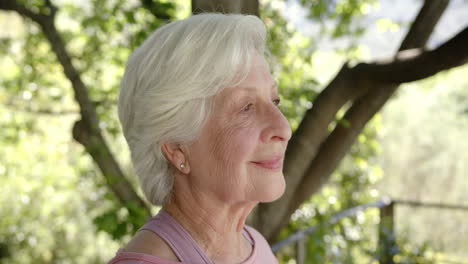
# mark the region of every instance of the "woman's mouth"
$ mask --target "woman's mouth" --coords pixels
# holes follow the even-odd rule
[[[282,156],[267,160],[257,161],[251,162],[258,166],[264,168],[272,170],[277,170],[282,168],[283,162],[283,156]]]

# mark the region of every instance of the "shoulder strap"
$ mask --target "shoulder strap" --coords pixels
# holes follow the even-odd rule
[[[153,232],[160,236],[172,249],[180,260],[182,262],[189,264],[213,264],[209,258],[204,253],[191,236],[178,222],[162,209],[161,209],[158,215],[157,215],[142,227],[140,230],[148,230]]]
[[[242,231],[243,235],[253,247],[255,244],[254,240],[252,236],[247,228],[248,228],[247,225],[245,225]]]

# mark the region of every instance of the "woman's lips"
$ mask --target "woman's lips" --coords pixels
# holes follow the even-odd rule
[[[279,157],[270,160],[260,161],[251,162],[258,166],[268,169],[275,170],[282,168],[283,162],[283,157]]]

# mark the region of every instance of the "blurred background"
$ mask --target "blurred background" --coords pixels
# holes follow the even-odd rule
[[[106,263],[158,207],[149,206],[138,187],[118,121],[116,106],[119,85],[128,56],[154,29],[165,23],[187,17],[206,1],[122,0],[0,0],[0,263]],[[319,151],[312,157],[299,157],[308,160],[339,160],[329,173],[324,173],[319,184],[304,187],[306,196],[282,216],[288,223],[264,232],[272,245],[305,228],[316,227],[303,241],[280,248],[276,254],[281,263],[468,263],[468,73],[468,66],[459,63],[429,74],[421,80],[392,83],[398,88],[355,136],[350,146],[330,157]],[[423,7],[438,4],[432,10],[435,22],[427,40],[418,45],[430,50],[438,48],[468,26],[468,1],[374,0],[263,0],[250,2],[256,8],[246,11],[260,16],[268,28],[268,46],[272,53],[272,69],[282,96],[282,111],[288,118],[294,131],[298,130],[309,110],[319,107],[320,96],[333,82],[345,62],[351,70],[360,63],[391,62]],[[331,224],[331,217],[344,210],[383,199],[392,199],[391,228],[391,247],[381,246],[382,209],[370,208]],[[332,133],[341,127],[354,127],[345,114],[355,105],[352,99],[341,106],[325,129]],[[466,51],[453,49],[447,57],[466,56]],[[226,1],[218,1],[219,5],[231,10]],[[304,247],[305,254],[299,257],[298,247]],[[437,68],[437,62],[426,66]]]

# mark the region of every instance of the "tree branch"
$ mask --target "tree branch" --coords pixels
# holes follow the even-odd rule
[[[328,85],[317,97],[314,101],[312,108],[306,111],[305,115],[298,128],[289,142],[284,161],[284,173],[287,187],[282,197],[273,203],[267,203],[259,205],[256,212],[257,218],[252,219],[252,224],[263,234],[268,238],[273,239],[270,232],[277,230],[278,222],[271,219],[276,219],[275,215],[283,215],[287,214],[289,202],[293,199],[296,194],[297,187],[301,184],[305,172],[309,166],[311,161],[316,155],[321,144],[329,134],[329,126],[330,122],[334,121],[337,113],[345,104],[365,91],[363,87],[370,87],[364,82],[352,86],[360,87],[362,89],[349,89],[352,79],[351,70],[345,63],[334,79]]]
[[[318,153],[305,174],[306,176],[297,190],[295,198],[288,207],[289,208],[288,217],[304,200],[309,198],[311,194],[319,190],[337,167],[367,123],[382,107],[396,90],[404,77],[395,75],[398,74],[402,75],[407,73],[395,70],[395,74],[392,78],[399,81],[376,82],[375,72],[366,72],[362,71],[363,65],[353,68],[353,75],[360,80],[367,79],[373,85],[372,89],[366,89],[367,93],[357,99],[345,114],[344,119],[348,121],[349,127],[338,124],[320,147]],[[448,1],[435,1],[427,0],[421,9],[416,19],[404,40],[400,49],[409,48],[423,48],[437,23],[447,6]],[[463,32],[432,52],[423,53],[418,56],[411,59],[402,60],[397,57],[393,67],[397,68],[402,67],[402,62],[407,68],[412,62],[412,67],[417,62],[433,60],[441,59],[439,55],[450,55],[446,48],[455,46],[460,49],[459,45],[466,43],[466,33]],[[451,62],[450,67],[437,65],[433,66],[432,74],[444,69],[446,69],[460,65],[461,61],[450,59]],[[424,78],[429,76],[430,71],[426,71],[426,75],[422,74],[413,74],[414,80]],[[373,67],[385,67],[381,66],[373,65]],[[391,68],[391,63],[386,66]],[[361,74],[355,74],[361,70]]]
[[[191,0],[192,8],[192,13],[195,14],[206,12],[236,13],[249,14],[259,16],[259,12],[258,8],[259,4],[258,0],[239,0],[235,1],[227,0]]]
[[[88,87],[84,84],[79,73],[73,65],[71,57],[65,48],[65,44],[55,25],[55,16],[57,9],[49,0],[45,0],[45,4],[50,10],[50,14],[47,15],[34,13],[23,5],[14,0],[2,0],[0,3],[0,10],[15,11],[21,15],[29,18],[40,26],[58,60],[62,66],[65,74],[71,83],[74,91],[75,98],[80,107],[81,120],[77,121],[73,128],[73,133],[74,139],[81,143],[91,155],[109,184],[109,186],[124,206],[130,202],[135,202],[144,209],[145,207],[149,216],[150,210],[143,201],[132,188],[130,183],[125,177],[106,142],[99,127],[99,120],[94,105],[90,99]]]
[[[155,18],[162,20],[169,21],[171,18],[172,17],[168,14],[160,11],[160,9],[163,7],[160,5],[172,5],[172,3],[162,3],[151,0],[141,0],[142,7],[143,7],[149,11]]]
[[[325,183],[346,153],[367,122],[388,99],[393,92],[395,85],[376,84],[368,74],[356,75],[357,68],[364,68],[364,63],[349,70],[345,65],[335,78],[320,94],[315,100],[312,108],[308,110],[298,129],[289,143],[287,155],[285,162],[285,175],[288,186],[284,196],[274,203],[261,205],[258,209],[262,218],[258,221],[262,224],[257,226],[270,242],[274,240],[280,230],[288,222],[289,217],[300,204],[307,199]],[[405,38],[405,44],[401,47],[423,47],[431,34],[436,23],[445,9],[438,1],[426,1]],[[335,120],[337,112],[348,102],[356,100],[345,116],[346,120],[354,122],[349,129],[338,124],[329,136],[328,127]],[[362,116],[357,114],[365,111],[369,113]],[[404,62],[409,63],[409,58]]]
[[[15,11],[19,14],[23,16],[27,17],[34,21],[42,21],[46,19],[46,15],[38,14],[28,9],[24,6],[16,1],[12,0],[3,0],[1,1],[0,2],[0,10],[11,11]]]
[[[46,5],[49,9],[50,11],[50,15],[48,16],[55,17],[55,15],[58,10],[58,8],[54,5],[53,4],[51,1],[52,0],[44,0],[44,1]]]
[[[72,64],[71,58],[65,48],[65,44],[54,24],[55,21],[54,12],[49,15],[38,14],[31,11],[21,4],[14,0],[3,0],[0,4],[0,10],[15,11],[24,16],[39,24],[50,44],[52,49],[63,68],[65,75],[70,81],[75,92],[75,98],[80,106],[80,110],[82,117],[90,128],[97,131],[99,130],[98,124],[99,124],[96,112],[89,97],[88,89],[82,81],[78,72]]]
[[[398,84],[402,83],[415,81],[429,77],[439,72],[465,64],[468,60],[468,26],[454,37],[436,49],[431,51],[421,52],[416,49],[400,52],[396,59],[392,62],[368,64],[359,64],[355,69],[354,74],[361,78],[366,78],[375,83],[394,83]],[[413,52],[413,56],[406,58],[399,58],[404,53]]]
[[[400,46],[399,51],[410,49],[425,47],[425,46],[431,35],[436,25],[440,19],[444,11],[447,7],[450,1],[446,0],[428,1],[426,0],[423,5],[420,11],[415,19]]]

